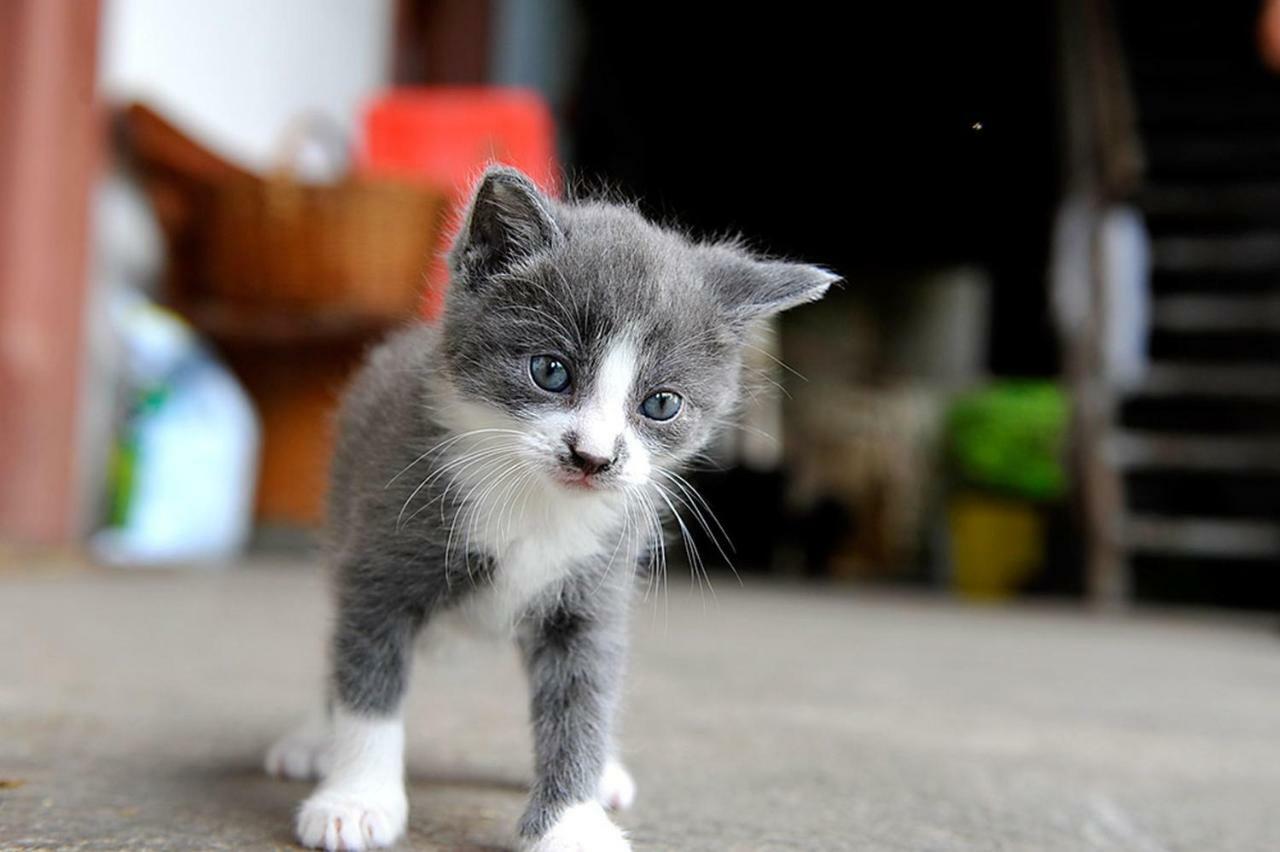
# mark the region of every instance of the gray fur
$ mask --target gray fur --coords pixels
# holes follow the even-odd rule
[[[620,691],[626,651],[627,583],[601,585],[594,577],[582,576],[570,580],[557,606],[523,626],[518,639],[531,687],[531,717],[535,747],[535,782],[528,807],[520,825],[521,836],[540,837],[564,805],[593,799],[612,741],[612,726]]]
[[[819,297],[836,277],[815,267],[760,261],[732,245],[702,245],[651,224],[629,208],[597,202],[566,204],[547,199],[514,169],[492,168],[484,176],[450,257],[453,280],[440,326],[413,325],[374,350],[343,401],[332,473],[330,520],[338,610],[332,645],[332,698],[354,712],[380,716],[395,712],[405,691],[413,637],[434,614],[462,604],[501,570],[489,553],[465,543],[454,522],[466,520],[470,496],[450,470],[448,408],[463,400],[496,410],[520,424],[570,409],[588,392],[606,344],[623,329],[638,337],[640,356],[630,423],[656,462],[671,468],[700,450],[736,402],[743,340],[755,318]],[[587,560],[541,594],[515,627],[531,684],[536,780],[520,832],[531,839],[542,834],[564,806],[592,798],[609,750],[625,655],[627,614],[634,572],[654,532],[617,524],[602,551],[629,563],[620,568],[602,558]],[[528,358],[539,353],[558,353],[571,361],[578,384],[573,394],[550,395],[529,381]],[[637,409],[648,388],[677,388],[686,402],[679,416],[666,423],[647,421]],[[566,463],[567,445],[546,447],[547,465]]]

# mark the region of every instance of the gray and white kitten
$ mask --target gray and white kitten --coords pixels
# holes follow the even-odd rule
[[[630,844],[605,811],[631,804],[635,784],[615,757],[614,724],[626,654],[628,613],[638,567],[660,532],[661,512],[680,490],[673,470],[704,446],[736,403],[744,340],[756,320],[822,296],[837,276],[813,266],[758,260],[733,245],[699,244],[649,223],[631,209],[601,202],[566,204],[547,199],[521,172],[495,166],[482,177],[450,256],[452,279],[443,320],[402,331],[375,350],[347,393],[340,415],[330,508],[337,605],[328,709],[271,748],[266,765],[273,774],[324,779],[297,815],[297,836],[305,846],[353,850],[391,845],[406,829],[402,714],[414,637],[430,621],[451,611],[515,637],[530,680],[536,776],[519,830],[522,848],[550,852],[627,850]]]

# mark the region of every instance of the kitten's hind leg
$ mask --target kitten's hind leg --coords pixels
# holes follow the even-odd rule
[[[317,780],[328,774],[332,756],[332,723],[330,710],[325,707],[314,710],[293,729],[275,742],[267,752],[264,764],[265,772],[274,777],[295,780]]]

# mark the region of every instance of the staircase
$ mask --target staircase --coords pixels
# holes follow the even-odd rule
[[[1099,35],[1112,54],[1099,58],[1096,44],[1087,85],[1102,82],[1125,90],[1100,95],[1120,102],[1137,167],[1129,171],[1100,165],[1109,155],[1105,142],[1094,147],[1097,204],[1128,203],[1142,211],[1151,240],[1150,371],[1136,388],[1106,387],[1077,369],[1077,390],[1094,399],[1091,422],[1083,428],[1085,469],[1091,473],[1092,593],[1098,603],[1114,605],[1131,598],[1134,565],[1191,561],[1198,571],[1233,562],[1280,566],[1280,77],[1267,72],[1256,57],[1256,4],[1160,4],[1085,0],[1077,32]],[[1093,120],[1094,136],[1117,112],[1103,110],[1103,121]]]

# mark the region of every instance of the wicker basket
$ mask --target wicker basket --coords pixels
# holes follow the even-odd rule
[[[302,183],[292,167],[303,145],[325,127],[310,121],[297,127],[284,148],[284,166],[267,178],[250,177],[227,180],[213,189],[204,243],[205,296],[232,306],[272,311],[305,311],[372,317],[397,317],[415,313],[420,307],[424,275],[436,247],[446,202],[444,194],[413,184],[348,175],[333,184]]]

